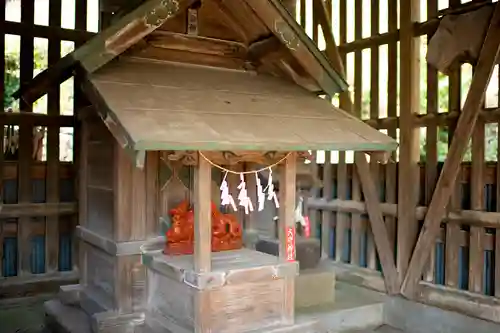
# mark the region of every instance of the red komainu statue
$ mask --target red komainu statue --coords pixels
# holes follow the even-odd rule
[[[165,246],[164,253],[169,255],[192,254],[194,250],[194,212],[187,201],[184,201],[169,212],[171,219],[171,226],[166,234],[167,241]],[[211,206],[212,216],[212,251],[214,252],[238,249],[242,247],[242,230],[235,216],[230,214],[224,214],[218,211],[217,207],[212,202]]]

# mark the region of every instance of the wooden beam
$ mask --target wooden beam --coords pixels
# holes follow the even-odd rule
[[[58,115],[51,115],[41,114],[29,112],[0,112],[0,123],[7,125],[12,125],[29,124],[35,126],[43,126],[66,127],[72,127],[76,124],[76,120],[74,116]]]
[[[221,24],[225,25],[229,28],[236,33],[240,40],[247,44],[249,43],[249,39],[248,34],[244,28],[240,20],[235,16],[231,6],[228,5],[228,1],[224,0],[211,0],[212,3],[217,6],[219,12]],[[259,20],[258,17],[254,19]]]
[[[467,291],[433,284],[425,282],[420,282],[421,291],[417,294],[417,299],[419,302],[444,309],[455,311],[459,313],[489,321],[500,323],[500,300],[496,298]]]
[[[211,218],[211,165],[200,154],[198,166],[195,171],[194,187],[194,212],[195,216],[194,229],[194,240],[195,244],[194,251],[194,270],[197,272],[210,272],[211,268],[211,231],[212,227]]]
[[[27,37],[51,39],[63,41],[71,41],[83,43],[87,41],[96,35],[96,33],[77,29],[69,29],[58,27],[33,24],[35,25],[24,22],[2,21],[5,34],[14,35],[27,36]]]
[[[456,127],[454,137],[430,203],[428,211],[406,275],[400,292],[408,298],[414,297],[426,262],[440,229],[440,222],[446,212],[446,207],[454,188],[462,159],[478,118],[479,110],[484,100],[485,91],[490,80],[497,56],[500,50],[500,35],[497,31],[500,27],[500,6],[496,5],[494,12],[478,61],[464,106]]]
[[[295,248],[295,223],[294,214],[296,202],[296,178],[297,162],[296,153],[291,153],[280,167],[280,189],[279,194],[280,198],[279,217],[279,227],[278,231],[279,237],[279,258],[284,261],[289,260],[287,248],[290,243],[288,239],[288,232],[293,230],[293,238],[292,242],[293,248],[293,260],[295,260],[296,253]],[[286,323],[290,324],[294,323],[295,303],[294,305],[295,295],[295,277],[287,277],[285,280],[284,318]]]
[[[123,17],[99,34],[73,53],[74,57],[87,72],[91,73],[110,61],[163,24],[169,19],[186,10],[199,0],[183,0],[179,1],[169,0],[148,0],[131,12]]]
[[[147,43],[155,47],[172,50],[185,51],[194,53],[241,58],[245,57],[247,50],[245,45],[237,42],[204,37],[158,30],[145,37]]]
[[[0,218],[13,218],[26,217],[60,215],[67,215],[76,213],[77,211],[76,203],[72,202],[68,203],[28,203],[8,204],[4,204],[0,206]]]
[[[67,272],[56,272],[41,274],[32,274],[24,276],[17,276],[0,279],[0,300],[13,299],[18,299],[22,297],[27,297],[36,295],[53,293],[53,294],[57,293],[62,285],[77,284],[80,275],[78,271],[71,271]]]
[[[132,57],[153,60],[176,62],[225,68],[236,69],[244,69],[245,60],[241,58],[231,57],[208,54],[195,53],[187,51],[168,49],[158,47],[148,46],[144,42],[133,47],[123,54]]]
[[[356,151],[354,156],[358,174],[364,195],[374,240],[377,251],[380,261],[388,294],[397,294],[399,291],[399,281],[394,259],[394,252],[391,246],[392,243],[389,238],[388,233],[383,217],[379,201],[377,196],[378,192],[371,176],[369,165],[364,154]]]
[[[458,225],[463,224],[485,228],[500,228],[500,212],[489,212],[473,210],[458,210],[456,211],[449,211],[443,218],[442,222],[456,224]],[[309,209],[337,211],[354,214],[366,214],[367,210],[365,202],[350,200],[342,200],[336,199],[328,201],[323,198],[309,198],[308,203]],[[394,203],[380,203],[380,208],[384,216],[389,217],[397,217],[398,205]],[[424,205],[416,207],[415,215],[417,220],[423,220],[428,210]]]
[[[396,267],[394,261],[394,254],[392,249],[389,244],[391,244],[383,218],[377,191],[369,170],[369,165],[363,152],[355,152],[355,163],[364,194],[371,225],[383,272],[386,286],[388,293],[392,294],[396,293],[399,285],[398,283]],[[314,8],[317,12],[319,21],[323,31],[323,34],[327,40],[327,52],[333,66],[339,73],[345,77],[345,73],[341,58],[333,36],[327,9],[321,0],[313,0]],[[352,103],[348,92],[341,93],[342,103],[347,106],[349,112],[353,112]]]
[[[290,14],[283,6],[279,0],[270,0],[266,1],[256,0],[244,0],[247,5],[260,17],[263,23],[280,39],[290,52],[296,59],[308,72],[327,95],[333,95],[338,92],[343,90],[347,90],[347,84],[336,71],[332,70],[331,65],[321,53],[313,42]]]
[[[284,49],[284,47],[280,40],[276,36],[272,35],[254,42],[249,45],[248,52],[248,58],[253,61],[257,61],[260,59],[272,54],[278,53]]]

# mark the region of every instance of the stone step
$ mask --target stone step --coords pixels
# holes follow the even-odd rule
[[[310,321],[308,322],[304,322],[298,323],[291,325],[281,325],[269,327],[264,328],[255,330],[240,332],[243,333],[326,333],[319,329],[316,321]],[[157,333],[160,331],[158,326],[154,329],[146,325],[142,325],[136,328],[136,333]],[[160,328],[162,333],[179,333],[177,332],[170,332],[164,328]]]
[[[401,330],[387,325],[382,325],[380,326],[369,327],[362,329],[360,329],[343,331],[340,333],[405,333]]]
[[[91,330],[89,317],[80,309],[74,306],[66,305],[62,303],[59,299],[54,299],[44,303],[44,307],[46,315],[46,325],[50,332],[57,333],[65,333],[69,332],[74,333],[92,333]]]
[[[306,322],[302,322],[296,323],[292,325],[282,325],[255,330],[249,331],[246,333],[323,333],[319,328],[317,321],[308,321]]]

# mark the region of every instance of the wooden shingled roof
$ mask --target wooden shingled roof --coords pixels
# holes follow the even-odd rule
[[[396,141],[316,96],[322,94],[331,96],[347,89],[347,84],[333,68],[328,60],[278,0],[145,0],[142,4],[90,39],[83,45],[37,76],[29,83],[23,83],[17,95],[30,104],[73,74],[80,73],[80,83],[89,100],[96,106],[107,126],[125,149],[131,151],[139,164],[146,150],[267,150],[299,151],[310,150],[335,150],[390,151],[396,148]],[[197,22],[194,31],[185,20],[194,10]]]
[[[110,64],[88,77],[85,91],[93,104],[97,106],[108,125],[113,128],[119,142],[136,151],[155,150],[268,150],[291,151],[316,150],[360,150],[364,151],[391,150],[396,149],[396,141],[334,106],[329,102],[284,79],[253,72],[147,60],[122,58],[121,60]]]
[[[259,67],[262,71],[271,72],[279,76],[288,76],[311,91],[327,94],[331,96],[348,88],[346,82],[332,67],[328,60],[284,7],[279,0],[233,0],[229,1],[213,0],[145,0],[142,4],[93,37],[84,44],[38,75],[30,83],[23,82],[19,91],[13,95],[17,98],[22,97],[27,103],[32,103],[45,94],[56,83],[60,83],[72,76],[76,65],[83,67],[88,74],[97,70],[126,51],[147,57],[172,57],[173,52],[182,62],[190,57],[185,51],[194,43],[194,52],[204,53],[208,51],[200,48],[206,37],[215,42],[229,41],[239,43],[242,52],[236,52],[234,45],[227,44],[227,49],[222,51],[225,59],[230,58],[235,61],[230,66],[249,67]],[[180,49],[176,49],[174,38],[185,36],[185,22],[186,12],[193,7],[200,7],[200,38],[195,37]],[[209,50],[204,58],[213,57],[214,50]],[[167,48],[170,55],[164,53]]]

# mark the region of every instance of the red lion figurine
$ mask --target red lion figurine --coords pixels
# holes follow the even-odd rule
[[[189,208],[189,201],[184,201],[175,208],[169,211],[171,218],[171,225],[166,234],[167,241],[165,246],[164,253],[169,255],[192,254],[194,250],[194,210]],[[238,249],[242,247],[242,232],[241,227],[234,215],[221,213],[217,208],[214,203],[211,204],[212,220],[212,251],[216,252],[221,251]]]

